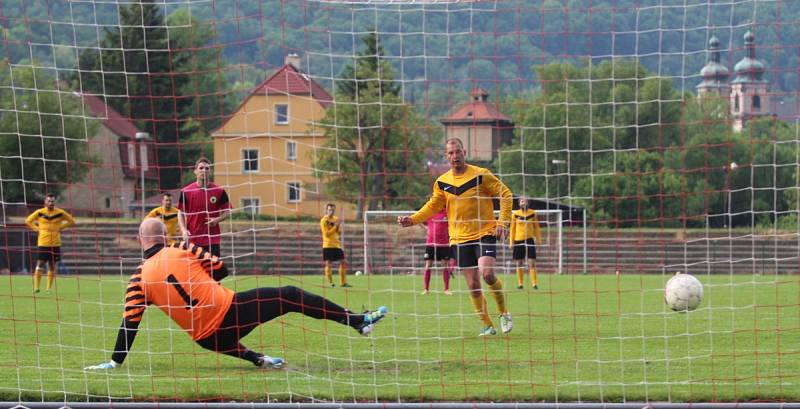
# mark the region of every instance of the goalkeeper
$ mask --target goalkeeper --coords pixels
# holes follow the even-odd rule
[[[446,158],[452,169],[438,177],[434,184],[431,198],[421,209],[411,216],[398,216],[398,224],[405,227],[421,223],[446,207],[451,248],[459,267],[463,272],[469,288],[471,301],[484,326],[479,336],[495,335],[496,331],[487,310],[486,302],[481,289],[481,275],[488,286],[499,311],[501,328],[504,333],[510,332],[513,326],[511,316],[506,307],[502,281],[494,273],[496,258],[497,239],[504,240],[507,233],[512,207],[512,195],[510,190],[494,175],[488,169],[466,164],[465,159],[466,153],[461,140],[457,138],[447,139],[445,147]],[[493,201],[496,197],[500,202],[500,220],[495,220]]]
[[[360,314],[355,314],[324,298],[292,286],[276,288],[259,288],[236,293],[218,283],[229,274],[226,266],[217,258],[196,245],[185,243],[165,247],[165,225],[157,218],[148,218],[141,223],[139,231],[141,245],[144,251],[145,261],[131,277],[126,292],[123,319],[110,361],[85,368],[89,370],[112,369],[122,364],[133,344],[146,307],[150,304],[155,304],[183,329],[203,348],[246,360],[259,367],[278,369],[285,367],[286,363],[283,359],[265,355],[251,350],[241,344],[240,340],[261,324],[290,312],[296,312],[318,319],[326,319],[350,326],[363,335],[370,334],[374,324],[386,314],[386,307]]]

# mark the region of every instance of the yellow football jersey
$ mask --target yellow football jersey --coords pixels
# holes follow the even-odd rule
[[[162,205],[153,209],[147,214],[146,218],[160,218],[166,227],[167,241],[168,244],[172,244],[180,240],[181,234],[179,227],[178,217],[179,209],[173,206],[169,210],[165,210]]]
[[[333,216],[329,217],[326,215],[320,219],[320,227],[322,235],[322,248],[341,248],[340,235],[341,234],[340,225],[336,225],[337,217]]]
[[[512,216],[509,237],[509,243],[512,244],[516,241],[524,241],[530,238],[534,238],[536,244],[541,244],[541,233],[538,218],[536,212],[532,209],[528,209],[524,211],[520,209],[512,212]]]
[[[25,222],[30,228],[38,233],[37,245],[41,247],[61,247],[61,230],[69,227],[75,224],[75,219],[67,212],[55,206],[51,212],[45,207],[32,213],[27,217]]]
[[[451,245],[477,240],[488,235],[494,235],[498,224],[505,225],[509,223],[512,205],[512,194],[509,188],[487,169],[467,164],[467,169],[463,174],[455,176],[451,170],[438,177],[434,184],[432,196],[426,204],[411,217],[412,223],[417,224],[427,220],[440,210],[447,208],[448,227]],[[499,199],[500,205],[500,213],[499,218],[495,220],[493,200]]]

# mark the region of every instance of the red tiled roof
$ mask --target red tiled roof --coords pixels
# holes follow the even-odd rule
[[[276,73],[256,87],[253,93],[264,93],[267,95],[310,95],[322,105],[326,109],[334,100],[326,90],[306,74],[299,70],[291,64],[285,64]]]
[[[454,113],[442,119],[440,121],[444,123],[455,122],[476,122],[499,121],[511,121],[510,118],[498,110],[491,104],[484,101],[480,101],[476,102],[469,102],[462,105],[457,108]]]
[[[134,139],[138,130],[129,119],[124,117],[115,110],[109,106],[99,97],[92,95],[82,94],[75,92],[76,95],[81,96],[87,107],[95,117],[104,119],[103,123],[117,135]]]

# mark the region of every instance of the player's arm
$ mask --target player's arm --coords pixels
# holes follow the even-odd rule
[[[539,221],[538,216],[534,211],[534,216],[532,221],[533,225],[533,231],[535,242],[535,244],[539,245],[542,241],[541,234],[540,222]]]
[[[114,349],[110,361],[96,365],[91,366],[84,368],[87,370],[95,370],[112,369],[123,363],[134,342],[147,302],[141,284],[141,265],[130,279],[126,292],[123,319],[119,329]]]
[[[510,247],[513,246],[515,234],[516,232],[516,215],[512,213],[510,225],[509,236],[509,243],[508,243]]]
[[[158,210],[160,209],[157,207],[148,212],[148,214],[144,217],[147,218],[154,218],[159,217]]]
[[[176,206],[178,210],[178,223],[181,233],[182,241],[189,242],[189,233],[186,226],[185,213],[184,213],[187,206],[186,198],[182,190]]]
[[[36,211],[32,213],[26,218],[25,223],[30,229],[36,232],[38,232],[39,228],[38,227],[38,222],[36,222],[38,215],[39,211]]]
[[[181,248],[190,252],[201,261],[202,266],[208,275],[218,282],[228,276],[229,272],[225,264],[220,259],[201,247],[187,242],[185,242],[180,244]]]
[[[67,212],[62,210],[64,219],[64,222],[62,222],[61,229],[69,228],[69,227],[73,226],[77,223],[71,214]]]
[[[434,215],[446,207],[447,200],[443,191],[439,187],[435,181],[431,197],[424,206],[411,216],[402,216],[398,217],[398,222],[401,226],[406,227],[420,223],[429,219]]]

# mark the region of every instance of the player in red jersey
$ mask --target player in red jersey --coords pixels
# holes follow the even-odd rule
[[[145,259],[130,279],[127,288],[122,322],[110,361],[84,368],[88,370],[112,369],[122,364],[133,344],[146,307],[153,304],[163,311],[197,343],[204,348],[248,361],[259,367],[278,369],[284,367],[286,363],[283,359],[257,353],[242,345],[240,340],[261,324],[290,312],[297,312],[313,318],[331,320],[353,328],[363,335],[369,334],[374,326],[387,312],[386,306],[360,314],[355,314],[331,301],[293,286],[274,288],[264,287],[236,293],[218,283],[229,274],[223,262],[200,247],[186,242],[166,247],[165,226],[158,218],[147,218],[140,224],[139,235]]]
[[[220,256],[221,233],[219,223],[228,218],[232,212],[228,196],[224,189],[210,181],[211,163],[207,158],[201,157],[196,161],[194,170],[197,180],[182,189],[177,206],[180,211],[178,218],[182,236],[184,241],[193,243],[206,249],[216,256]]]

